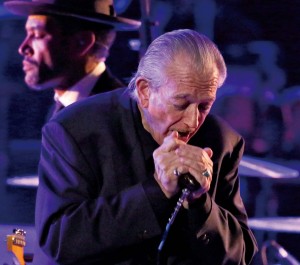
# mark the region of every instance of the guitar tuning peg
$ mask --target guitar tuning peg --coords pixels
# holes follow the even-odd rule
[[[22,229],[18,229],[20,228],[16,229],[13,229],[13,233],[19,235],[25,236],[26,235],[26,231]]]

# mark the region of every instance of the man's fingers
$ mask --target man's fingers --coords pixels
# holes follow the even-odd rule
[[[210,158],[213,156],[213,152],[211,148],[207,147],[205,148],[204,149],[206,153],[207,153]]]

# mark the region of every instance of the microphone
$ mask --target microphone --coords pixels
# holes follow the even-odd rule
[[[187,188],[186,189],[191,192],[195,191],[200,188],[200,184],[196,180],[190,173],[178,174],[178,173],[176,170],[177,174],[176,174],[179,178],[179,186],[183,189]]]

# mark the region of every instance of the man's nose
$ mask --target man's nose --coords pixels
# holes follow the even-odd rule
[[[186,110],[184,114],[184,123],[190,127],[191,128],[197,128],[199,123],[199,113],[198,106],[196,105],[190,105]]]
[[[18,49],[19,54],[23,56],[30,55],[32,55],[33,51],[32,47],[30,46],[28,38],[25,38],[23,42],[20,45]]]

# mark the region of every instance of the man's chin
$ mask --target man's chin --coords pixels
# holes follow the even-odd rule
[[[27,85],[31,90],[38,91],[43,91],[48,89],[52,89],[58,86],[59,86],[61,79],[59,78],[54,79],[44,82],[32,82],[32,80],[26,80],[26,78],[25,77],[25,81]]]
[[[51,88],[52,87],[48,87],[41,85],[35,85],[27,84],[30,89],[36,91],[43,91]]]

